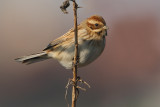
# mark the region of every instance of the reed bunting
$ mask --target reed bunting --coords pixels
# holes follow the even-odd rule
[[[79,60],[78,67],[82,67],[87,65],[94,61],[97,57],[99,57],[102,52],[103,52],[105,45],[105,36],[107,36],[107,27],[105,21],[101,16],[95,15],[94,15],[85,20],[78,25],[78,35],[79,53]],[[72,69],[72,64],[74,56],[74,34],[74,30],[73,28],[70,30],[62,36],[56,39],[49,44],[42,52],[34,54],[27,56],[25,56],[15,59],[16,61],[21,62],[26,64],[30,64],[44,60],[51,58],[53,58],[59,61],[59,63],[67,69]]]

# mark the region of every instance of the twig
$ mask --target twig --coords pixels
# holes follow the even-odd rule
[[[75,0],[71,0],[73,1],[73,5],[74,17],[74,26],[75,40],[75,52],[73,64],[74,65],[73,68],[73,80],[72,80],[74,84],[72,88],[72,107],[76,107],[77,94],[76,96],[77,92],[77,71],[78,57],[78,37],[77,22],[77,9],[78,7]]]
[[[77,78],[78,80],[77,73],[77,66],[79,61],[78,54],[78,36],[77,21],[77,9],[82,7],[78,7],[77,2],[76,4],[76,0],[67,0],[65,1],[64,1],[62,6],[60,6],[60,7],[63,12],[64,13],[68,13],[66,9],[68,8],[70,4],[69,1],[72,1],[73,3],[74,19],[74,26],[75,42],[75,51],[73,63],[73,79],[71,80],[72,82],[73,87],[72,88],[72,107],[76,107],[76,104],[77,98],[79,94],[79,89],[85,90],[84,88],[77,86],[77,81],[78,83]],[[69,81],[66,87],[66,90],[65,99],[68,99],[66,98],[67,96],[67,94],[68,88],[70,84],[70,83]],[[68,104],[68,101],[66,100],[67,102]]]
[[[69,103],[67,99],[68,91],[69,86],[72,84],[72,79],[69,79],[67,84],[65,88],[66,88],[65,97],[66,102],[68,107],[69,107]]]

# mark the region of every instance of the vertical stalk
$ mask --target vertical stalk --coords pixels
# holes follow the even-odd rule
[[[74,27],[75,41],[75,50],[74,59],[73,64],[74,62],[73,66],[74,64],[73,69],[73,82],[74,84],[72,88],[72,107],[76,107],[76,103],[77,97],[76,99],[77,95],[76,97],[77,93],[77,71],[78,57],[78,36],[77,21],[77,5],[75,0],[71,0],[73,1],[73,5],[74,17]]]

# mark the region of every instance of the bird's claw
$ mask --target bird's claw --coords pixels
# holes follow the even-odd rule
[[[80,59],[78,55],[76,58],[76,63],[74,63],[74,57],[73,60],[72,65],[74,66],[78,66],[79,61]]]

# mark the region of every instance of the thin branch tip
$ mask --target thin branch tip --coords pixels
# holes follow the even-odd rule
[[[79,6],[78,5],[75,1],[76,0],[67,0],[65,1],[64,1],[62,5],[60,7],[61,11],[65,14],[68,14],[67,8],[70,6],[70,1],[75,2],[76,7],[74,8],[78,9],[79,8],[83,8]]]

